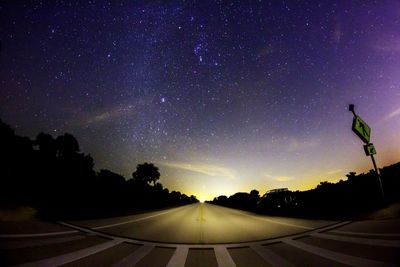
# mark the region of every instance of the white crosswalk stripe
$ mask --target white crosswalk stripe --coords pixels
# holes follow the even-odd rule
[[[376,267],[380,266],[385,267],[392,267],[398,266],[395,264],[357,257],[337,252],[306,244],[302,242],[290,239],[287,239],[283,242],[292,246],[311,253],[334,261],[353,266],[368,267]]]
[[[178,246],[175,251],[169,262],[168,261],[167,267],[181,267],[185,266],[186,260],[188,254],[188,250],[189,250],[187,246]]]
[[[123,242],[120,240],[113,240],[104,243],[87,248],[76,251],[62,255],[50,258],[24,264],[18,266],[22,267],[45,266],[58,266],[75,261],[80,259],[102,251],[106,249],[110,248]]]
[[[215,255],[217,260],[218,264],[219,267],[236,267],[236,265],[232,259],[230,255],[225,246],[221,245],[216,245],[214,248]]]
[[[114,265],[114,267],[130,267],[135,265],[136,264],[149,253],[153,250],[154,246],[143,245],[137,249],[132,253]]]
[[[250,247],[267,262],[273,266],[280,267],[280,266],[285,267],[295,267],[292,264],[283,258],[269,250],[268,248],[261,246],[256,245]]]

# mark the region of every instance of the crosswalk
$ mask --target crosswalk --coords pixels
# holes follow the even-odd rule
[[[222,266],[226,267],[243,266],[400,266],[400,233],[365,233],[346,231],[342,231],[341,227],[349,225],[353,222],[345,221],[320,228],[285,237],[253,242],[222,244],[178,244],[149,242],[111,235],[95,230],[61,222],[60,223],[74,230],[62,232],[58,236],[54,233],[50,235],[18,237],[10,235],[6,237],[0,237],[0,266],[104,266],[166,266],[170,267],[193,266]]]

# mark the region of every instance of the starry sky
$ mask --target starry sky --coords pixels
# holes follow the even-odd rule
[[[258,188],[261,194],[270,189],[284,187],[294,190],[314,188],[320,181],[337,181],[350,171],[367,172],[373,165],[364,153],[361,140],[351,131],[352,115],[348,110],[348,104],[355,103],[357,112],[372,128],[372,140],[377,150],[376,161],[380,167],[400,161],[400,2],[396,1],[94,1],[1,1],[0,6],[0,38],[2,45],[0,56],[0,117],[14,128],[17,134],[33,137],[41,131],[57,135],[69,132],[76,136],[83,152],[93,155],[96,170],[107,168],[130,178],[138,162],[153,162],[160,168],[162,184],[170,189],[196,195],[201,200]]]

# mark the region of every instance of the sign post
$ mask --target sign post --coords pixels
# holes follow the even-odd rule
[[[357,115],[356,114],[354,110],[354,104],[350,104],[349,107],[349,111],[351,111],[354,115],[352,127],[352,131],[365,143],[364,148],[364,150],[366,154],[366,156],[370,156],[376,173],[378,178],[381,193],[383,198],[384,198],[384,192],[381,180],[381,176],[378,169],[374,158],[374,154],[376,154],[376,150],[373,144],[371,142],[370,144],[371,129],[366,122],[365,122]]]

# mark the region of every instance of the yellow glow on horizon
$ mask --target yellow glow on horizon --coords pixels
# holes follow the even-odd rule
[[[307,191],[315,188],[322,182],[338,183],[341,180],[347,180],[346,176],[350,171],[354,171],[358,174],[365,173],[372,169],[372,164],[369,158],[365,158],[362,154],[355,163],[344,165],[323,163],[319,164],[322,168],[304,168],[303,172],[298,174],[289,171],[269,170],[256,170],[256,171],[238,166],[232,167],[227,164],[215,165],[201,164],[197,164],[170,163],[162,165],[166,170],[173,171],[170,175],[175,178],[162,181],[165,186],[171,190],[177,190],[189,196],[194,195],[200,202],[211,201],[216,197],[223,195],[228,197],[238,192],[249,192],[254,189],[258,191],[260,196],[264,195],[268,190],[279,188],[287,188],[292,191]],[[382,153],[377,158],[378,166],[381,168],[397,162],[392,159],[393,154],[398,155],[399,151],[389,151],[393,153]]]
[[[200,202],[204,203],[206,201],[211,201],[215,198],[213,197],[220,196],[218,195],[209,194],[206,192],[197,192],[199,193],[192,192],[191,194],[195,196],[196,196],[196,197]]]
[[[225,187],[221,187],[222,191],[214,190],[211,192],[205,192],[204,190],[200,190],[196,192],[192,191],[191,194],[195,195],[200,202],[203,202],[208,200],[212,200],[216,197],[223,195],[228,197],[236,193],[241,192],[245,192],[250,193],[250,191],[254,189],[259,191],[260,196],[264,195],[268,190],[279,188],[287,188],[292,191],[304,191],[316,188],[320,182],[325,181],[336,183],[341,179],[346,180],[347,178],[344,173],[335,173],[328,176],[325,174],[317,175],[307,178],[295,178],[287,181],[267,182],[263,185],[257,184],[252,185],[242,186],[236,189],[234,188],[230,188],[231,190],[227,191]]]
[[[205,189],[201,187],[198,191],[190,190],[185,190],[185,188],[180,188],[180,190],[188,195],[194,195],[200,202],[211,201],[216,197],[223,195],[228,197],[236,193],[241,192],[245,192],[250,193],[250,191],[254,189],[259,191],[260,196],[264,195],[268,190],[279,188],[287,188],[292,191],[304,191],[312,189],[317,187],[320,182],[325,181],[336,183],[341,179],[347,179],[345,175],[339,174],[331,175],[329,179],[326,178],[322,175],[316,175],[312,177],[308,178],[296,178],[289,180],[291,181],[266,182],[262,186],[261,184],[257,184],[242,186],[236,188],[232,186],[228,190],[226,185],[218,188],[214,187],[210,190]]]

